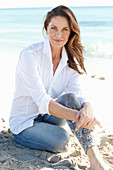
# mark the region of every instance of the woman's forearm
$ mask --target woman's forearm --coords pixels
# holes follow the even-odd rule
[[[54,116],[64,119],[70,120],[74,120],[74,118],[75,118],[78,111],[76,110],[71,109],[61,105],[61,104],[58,103],[52,100],[49,102],[49,113]]]

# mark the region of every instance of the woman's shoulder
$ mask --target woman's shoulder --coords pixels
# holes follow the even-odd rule
[[[42,51],[44,42],[42,41],[43,42],[39,42],[31,45],[23,49],[22,52],[31,53],[40,53]]]
[[[36,61],[34,62],[38,61],[38,64],[40,62],[42,55],[43,43],[45,42],[39,42],[37,43],[36,43],[23,49],[20,54],[19,57],[19,61],[23,62],[27,62],[25,61],[30,62]]]

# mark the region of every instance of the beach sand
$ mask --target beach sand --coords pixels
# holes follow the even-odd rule
[[[16,142],[12,136],[9,128],[8,123],[4,118],[0,118],[0,169],[3,170],[34,170],[38,169],[44,170],[48,169],[49,170],[54,169],[58,170],[59,169],[63,169],[67,170],[70,169],[77,170],[82,169],[87,170],[89,166],[89,162],[88,158],[85,154],[79,143],[76,138],[71,132],[67,125],[66,129],[68,130],[68,131],[70,135],[70,140],[68,146],[68,150],[65,152],[56,154],[44,151],[41,151],[27,148],[17,143]],[[109,132],[104,129],[99,130],[101,131],[96,130],[96,137],[98,137],[99,142],[100,146],[99,148],[102,156],[103,158],[113,165],[113,134],[111,133],[107,133]]]
[[[0,71],[2,78],[1,90],[0,102],[2,103],[0,106],[0,170],[34,170],[39,169],[43,170],[60,169],[73,169],[77,170],[82,169],[88,169],[89,165],[89,161],[88,159],[76,138],[71,132],[68,126],[64,127],[69,131],[70,137],[70,141],[68,145],[68,149],[66,152],[55,154],[49,152],[30,149],[20,145],[15,141],[10,132],[8,121],[10,111],[11,103],[13,96],[14,84],[14,79],[15,65],[17,58],[11,55],[6,63],[5,56],[0,65]],[[112,104],[113,88],[113,83],[105,78],[100,77],[92,75],[87,76],[83,77],[82,84],[85,92],[92,103],[94,108],[95,114],[102,123],[103,124],[103,128],[96,127],[95,134],[99,142],[99,148],[102,156],[106,160],[113,165],[113,126],[112,122],[113,118]],[[5,71],[4,76],[2,76],[3,71]],[[4,69],[4,63],[6,67]]]

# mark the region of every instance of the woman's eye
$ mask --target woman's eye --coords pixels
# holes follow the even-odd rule
[[[66,28],[64,28],[64,31],[68,31],[68,29]]]
[[[51,27],[51,29],[57,29],[55,27]]]

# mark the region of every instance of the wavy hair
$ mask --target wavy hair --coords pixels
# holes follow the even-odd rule
[[[47,27],[51,21],[51,18],[58,16],[61,16],[66,18],[67,19],[71,30],[70,35],[68,41],[65,45],[66,50],[68,55],[68,60],[67,62],[69,67],[75,70],[80,74],[86,73],[86,70],[84,64],[84,58],[83,56],[84,48],[81,43],[80,38],[80,29],[76,18],[72,11],[67,7],[62,5],[61,5],[54,8],[49,12],[47,14],[44,23],[43,31],[45,30],[47,33]]]

